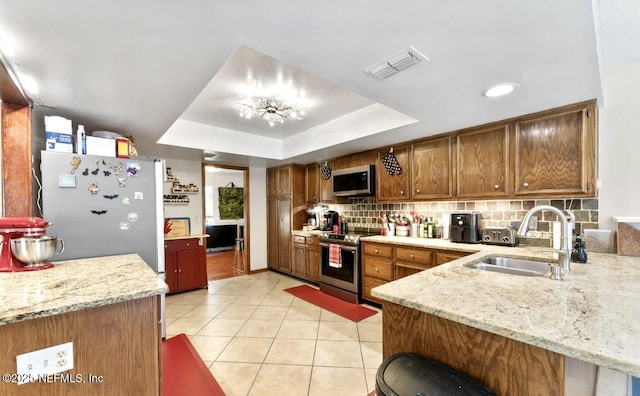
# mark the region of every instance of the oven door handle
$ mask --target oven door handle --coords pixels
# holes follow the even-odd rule
[[[351,246],[336,244],[340,246],[342,250],[357,252],[357,247],[355,246]],[[322,247],[326,247],[328,248],[330,244],[324,243],[320,243],[319,246]]]

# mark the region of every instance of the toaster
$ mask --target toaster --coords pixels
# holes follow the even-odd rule
[[[513,228],[507,227],[485,227],[482,231],[482,243],[486,244],[490,244],[510,246],[516,246],[517,244],[516,232]]]

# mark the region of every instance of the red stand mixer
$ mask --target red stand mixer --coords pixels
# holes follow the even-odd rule
[[[11,240],[26,237],[33,237],[35,240],[44,235],[47,227],[51,224],[38,217],[17,217],[13,218],[0,218],[0,233],[2,240],[0,255],[0,272],[14,272],[40,270],[53,267],[54,265],[50,263],[27,264],[16,258],[11,248]]]

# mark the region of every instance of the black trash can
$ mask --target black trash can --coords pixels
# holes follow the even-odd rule
[[[385,360],[377,370],[376,379],[376,396],[446,396],[457,395],[480,396],[497,396],[492,390],[482,383],[457,370],[423,356],[413,353],[398,353]]]

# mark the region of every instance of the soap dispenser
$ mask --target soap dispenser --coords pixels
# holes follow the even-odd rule
[[[585,244],[581,237],[577,235],[575,242],[573,250],[571,254],[571,261],[578,263],[587,263],[587,253],[585,249]]]

